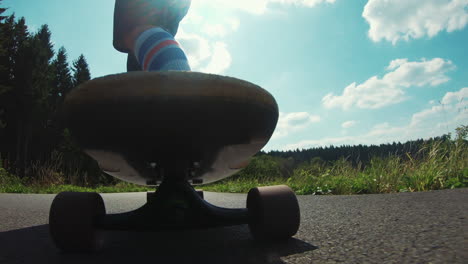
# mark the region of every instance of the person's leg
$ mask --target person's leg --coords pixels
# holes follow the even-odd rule
[[[114,15],[114,38],[113,43],[115,48],[122,52],[128,53],[127,67],[128,71],[139,70],[190,70],[185,54],[174,39],[180,21],[186,14],[190,5],[190,0],[116,0]]]
[[[137,37],[134,43],[133,53],[140,65],[142,70],[147,71],[166,71],[171,70],[190,71],[190,67],[186,55],[172,35],[160,27],[154,27],[146,30]]]
[[[127,72],[136,71],[142,71],[141,65],[140,65],[135,56],[133,53],[129,53],[127,57]]]

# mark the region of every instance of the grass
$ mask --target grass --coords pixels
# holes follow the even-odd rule
[[[33,181],[27,178],[23,180],[7,172],[2,168],[0,168],[0,193],[26,193],[49,194],[53,194],[66,191],[83,192],[115,193],[124,192],[139,192],[154,191],[154,188],[146,187],[124,182],[119,182],[115,184],[106,186],[101,185],[97,186],[91,186],[87,187],[69,184],[59,183],[42,183],[35,180]]]
[[[392,154],[386,158],[372,158],[368,166],[354,166],[345,158],[332,163],[313,161],[301,165],[286,177],[279,174],[281,161],[269,156],[262,156],[254,158],[248,168],[238,175],[203,187],[203,190],[223,192],[247,192],[251,188],[257,186],[280,184],[285,184],[289,186],[298,194],[355,194],[388,193],[422,191],[468,187],[468,147],[465,141],[460,140],[456,142],[436,142],[432,144],[427,144],[420,152],[426,153],[417,159],[409,154],[404,158]],[[248,173],[249,168],[256,173]],[[263,166],[268,168],[259,169]]]
[[[255,157],[247,167],[234,176],[212,184],[201,186],[203,190],[216,192],[245,193],[253,187],[283,184],[290,186],[297,194],[355,194],[388,193],[422,191],[468,187],[468,144],[464,139],[455,141],[437,141],[424,147],[414,155],[407,154],[406,157],[391,155],[385,158],[373,158],[367,166],[360,164],[353,166],[351,162],[345,159],[329,163],[316,159],[300,164],[291,171],[284,170],[285,159],[276,158],[266,155]],[[0,167],[0,193],[56,193],[64,191],[95,192],[105,193],[122,192],[139,192],[150,191],[154,189],[123,182],[106,185],[91,186],[88,182],[89,175],[84,177],[80,180],[77,172],[66,175],[62,172],[58,172],[57,162],[52,157],[50,162],[41,165],[37,164],[31,165],[35,179],[30,178],[20,179]]]

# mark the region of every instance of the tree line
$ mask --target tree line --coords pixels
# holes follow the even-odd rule
[[[468,126],[462,125],[456,129],[456,138],[452,139],[452,134],[447,134],[437,137],[426,139],[411,140],[404,143],[398,142],[376,145],[348,145],[320,147],[305,149],[301,149],[282,151],[278,151],[260,152],[259,155],[267,155],[283,159],[289,160],[290,166],[295,167],[299,164],[319,159],[325,162],[333,162],[341,159],[345,159],[355,166],[359,165],[364,166],[368,165],[373,158],[386,158],[390,156],[396,156],[404,160],[409,158],[418,159],[424,158],[428,153],[429,149],[427,146],[435,143],[450,144],[453,140],[461,142],[466,142],[466,138],[468,133]]]
[[[17,19],[14,14],[8,16],[4,15],[7,10],[0,1],[0,159],[2,167],[22,178],[31,174],[31,163],[36,162],[46,162],[54,152],[60,151],[77,154],[73,158],[87,159],[77,152],[69,138],[69,133],[58,116],[62,104],[66,95],[75,87],[91,78],[88,64],[84,56],[80,55],[70,66],[66,49],[62,46],[55,53],[51,38],[51,32],[46,24],[41,26],[37,32],[30,32],[24,17]]]

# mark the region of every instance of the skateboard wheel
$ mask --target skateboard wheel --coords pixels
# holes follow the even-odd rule
[[[249,228],[254,238],[260,240],[282,240],[287,239],[295,235],[299,227],[300,221],[300,212],[297,199],[293,191],[288,186],[282,185],[277,186],[261,187],[254,188],[249,191],[247,199],[247,205],[249,217]]]
[[[52,203],[49,218],[49,224],[50,234],[57,247],[64,252],[89,252],[96,251],[102,246],[102,240],[98,237],[95,226],[97,218],[105,215],[105,208],[103,200],[99,194],[95,193],[62,192],[56,196]]]

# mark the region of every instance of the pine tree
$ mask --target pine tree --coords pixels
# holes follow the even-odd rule
[[[61,48],[55,58],[51,40],[51,34],[47,25],[43,25],[36,34],[30,34],[24,18],[17,20],[14,15],[7,17],[2,16],[5,9],[0,7],[0,159],[9,159],[11,166],[9,171],[15,173],[20,177],[24,177],[31,160],[39,160],[46,157],[52,149],[57,147],[64,128],[63,124],[59,124],[54,116],[66,93],[70,91],[72,87],[90,79],[90,73],[88,65],[82,54],[73,64],[73,77],[67,59],[65,48]],[[77,160],[74,155],[70,160]]]
[[[31,144],[33,139],[33,135],[38,135],[41,130],[47,121],[48,111],[47,106],[48,96],[51,85],[51,80],[50,61],[53,56],[52,44],[50,40],[51,34],[47,25],[43,25],[37,33],[33,35],[29,34],[24,18],[21,18],[15,25],[16,48],[13,54],[13,87],[16,106],[16,168],[16,172],[19,177],[24,177],[26,169],[31,159],[36,153],[32,152]]]
[[[6,8],[0,7],[0,23],[2,23],[3,19],[7,18],[6,17],[1,15],[8,9]],[[0,5],[2,4],[2,0],[0,0]]]
[[[6,64],[7,51],[6,47],[7,41],[7,35],[5,32],[7,28],[5,21],[6,17],[2,15],[7,9],[0,7],[0,145],[5,145],[5,141],[7,141],[5,128],[7,127],[6,104],[7,97],[3,96],[9,88],[7,85],[8,73],[7,62]],[[6,159],[7,153],[3,146],[0,150],[0,166],[7,167],[6,161],[4,165],[2,160]],[[0,0],[0,6],[2,1]]]
[[[8,9],[0,7],[0,56],[3,56],[6,52],[4,45],[5,40],[6,41],[4,33],[4,25],[5,25],[4,21],[6,18],[6,16],[1,15]],[[3,0],[0,0],[0,6],[2,1]],[[0,65],[1,68],[3,66],[1,65]]]
[[[31,88],[31,85],[26,85],[27,81],[32,83],[32,67],[33,63],[32,59],[33,55],[32,44],[32,40],[25,21],[24,17],[21,17],[14,25],[13,40],[13,44],[10,51],[9,49],[11,63],[13,67],[11,76],[16,92],[19,96],[25,92],[31,92],[24,90]]]
[[[12,74],[13,72],[13,52],[15,48],[15,39],[14,35],[15,21],[14,15],[12,15],[0,23],[1,45],[2,52],[0,52],[0,124],[1,122],[0,131],[0,153],[2,159],[13,160],[15,147],[15,140],[11,140],[16,137],[16,120],[15,115],[17,106],[14,99]],[[9,169],[8,162],[3,161],[5,168]]]
[[[32,71],[32,97],[26,125],[28,129],[24,140],[29,144],[25,150],[25,159],[28,165],[31,159],[36,159],[44,152],[50,149],[51,142],[47,136],[47,127],[51,111],[49,104],[49,96],[52,89],[52,70],[51,61],[54,55],[53,46],[51,40],[51,33],[47,25],[42,25],[38,31],[31,37]]]
[[[70,91],[73,86],[73,82],[69,67],[67,55],[65,47],[61,47],[58,52],[56,57],[52,63],[53,69],[53,89],[50,94],[50,104],[54,112],[63,101],[66,94]]]
[[[32,40],[23,17],[14,25],[14,46],[12,47],[11,60],[13,67],[11,76],[13,83],[13,94],[15,106],[14,112],[8,112],[9,116],[14,118],[16,125],[16,137],[15,158],[16,174],[20,177],[25,177],[26,163],[28,152],[29,141],[28,132],[30,120],[30,116],[33,95],[32,83],[33,57]],[[13,128],[10,123],[10,130],[15,128]]]
[[[12,89],[13,84],[13,80],[14,62],[17,55],[18,44],[16,36],[16,27],[15,16],[11,15],[4,21],[0,25],[0,29],[1,47],[2,51],[0,53],[0,99],[6,97],[3,97],[6,93]]]
[[[51,42],[51,33],[47,25],[43,25],[36,34],[32,37],[33,61],[33,83],[34,95],[37,105],[41,107],[41,110],[46,110],[48,102],[48,98],[51,90],[52,73],[51,60],[54,55],[53,46]]]
[[[83,54],[81,54],[78,59],[73,62],[73,73],[74,71],[73,78],[73,84],[75,87],[81,84],[82,83],[87,81],[91,79],[91,77],[88,64]]]

